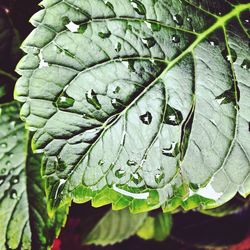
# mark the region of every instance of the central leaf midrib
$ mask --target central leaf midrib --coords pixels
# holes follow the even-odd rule
[[[169,62],[168,66],[163,70],[161,74],[146,87],[127,107],[120,113],[114,121],[104,128],[102,132],[92,145],[89,148],[86,152],[77,162],[74,168],[75,169],[76,169],[88,153],[90,153],[93,148],[99,140],[102,137],[106,130],[113,126],[127,110],[137,102],[146,92],[174,66],[183,58],[188,54],[192,52],[200,43],[212,33],[219,28],[224,26],[228,21],[236,16],[241,12],[245,10],[250,8],[250,3],[246,4],[242,4],[237,6],[231,11],[227,14],[221,17],[218,17],[217,21],[209,28],[203,32],[198,35],[196,40],[186,49],[178,56],[173,60]],[[74,171],[72,171],[69,175],[66,180],[68,181]]]

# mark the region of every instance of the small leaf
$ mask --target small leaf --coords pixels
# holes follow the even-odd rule
[[[147,213],[139,214],[131,214],[128,209],[123,209],[125,210],[113,211],[111,210],[106,213],[94,227],[90,232],[88,232],[83,241],[86,244],[92,244],[105,246],[108,245],[112,245],[120,242],[130,237],[135,234],[138,229],[142,224],[147,217]]]
[[[147,240],[153,239],[157,241],[164,241],[170,234],[172,226],[172,218],[170,214],[164,213],[159,213],[156,217],[148,216],[141,228],[137,231],[137,235],[141,238]]]
[[[1,112],[0,115],[0,194],[0,233],[0,250],[11,249],[43,249],[48,249],[52,244],[54,239],[58,234],[61,228],[64,224],[67,213],[67,207],[63,207],[58,210],[52,219],[48,215],[46,205],[45,190],[44,192],[45,184],[40,174],[41,156],[37,155],[33,155],[29,147],[30,140],[30,136],[19,117],[19,105],[16,102],[0,105]]]

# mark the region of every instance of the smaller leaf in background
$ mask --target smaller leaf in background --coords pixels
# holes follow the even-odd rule
[[[172,226],[172,218],[170,214],[166,213],[159,213],[156,217],[148,216],[141,228],[137,231],[137,235],[141,238],[147,240],[153,239],[158,241],[162,241],[166,239],[170,234]]]
[[[49,248],[53,244],[54,237],[58,236],[60,229],[64,225],[68,209],[67,207],[63,207],[56,212],[54,218],[49,218],[46,208],[46,201],[44,187],[44,182],[41,177],[40,169],[41,161],[41,156],[32,154],[30,147],[30,136],[28,131],[24,129],[24,124],[19,118],[19,105],[15,102],[0,105],[0,196],[0,250],[11,249],[35,249],[44,250]]]
[[[131,214],[127,208],[123,210],[115,211],[111,210],[107,212],[95,226],[84,238],[83,242],[86,244],[92,244],[105,246],[108,245],[112,245],[120,242],[134,235],[139,228],[143,223],[147,217],[147,213],[135,214]]]

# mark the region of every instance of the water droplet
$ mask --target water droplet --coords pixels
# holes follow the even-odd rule
[[[147,112],[139,117],[142,122],[147,125],[149,125],[152,121],[152,117],[151,113],[147,111]]]
[[[153,22],[149,22],[145,21],[146,26],[151,30],[155,32],[156,32],[160,31],[162,26],[161,25],[161,24]]]
[[[139,184],[143,179],[140,175],[139,173],[133,173],[132,176],[131,180],[136,184]]]
[[[61,108],[63,109],[71,107],[74,105],[75,100],[67,95],[65,92],[64,95],[59,97],[56,103],[56,104],[59,109]]]
[[[99,160],[98,165],[101,166],[104,164],[103,160]]]
[[[162,121],[166,124],[172,125],[175,126],[180,125],[182,123],[183,119],[182,113],[178,110],[174,108],[169,105],[167,105],[167,109],[165,113],[164,121]]]
[[[170,147],[166,148],[165,148],[162,150],[162,154],[169,157],[174,157],[178,155],[178,147],[176,147],[177,144],[176,143],[172,143]]]
[[[99,32],[98,35],[100,38],[105,39],[110,37],[111,36],[111,32],[109,31],[105,32],[106,33],[102,32]]]
[[[85,23],[86,24],[81,24],[78,29],[77,32],[83,34],[87,29],[88,25]]]
[[[136,12],[140,15],[146,15],[146,9],[145,7],[140,1],[136,0],[131,0],[131,4]]]
[[[93,89],[90,89],[86,94],[86,96],[87,102],[94,106],[97,110],[100,110],[102,106],[101,105],[97,97],[97,95]]]
[[[163,179],[164,179],[165,175],[163,172],[161,173],[159,173],[155,175],[155,182],[158,184],[160,184]]]
[[[107,7],[109,7],[113,12],[114,10],[114,6],[109,2],[107,2],[105,3]]]
[[[7,148],[7,143],[1,143],[0,146],[2,148]]]
[[[244,59],[241,65],[242,68],[248,70],[250,69],[250,60],[246,59]]]
[[[236,101],[235,89],[234,86],[232,88],[225,91],[221,94],[215,98],[220,105],[225,104],[227,104],[233,102],[235,103]],[[239,97],[239,93],[237,93],[237,97]]]
[[[155,39],[152,37],[148,37],[150,38],[142,38],[142,42],[143,42],[145,46],[146,44],[146,47],[150,48],[154,46],[156,43]]]
[[[213,45],[213,47],[218,45],[219,44],[218,40],[214,39],[209,39],[209,42],[212,47]]]
[[[7,170],[8,169],[5,168],[1,169],[1,174],[5,174]]]
[[[4,182],[6,178],[6,176],[0,176],[0,184],[1,186]]]
[[[117,85],[113,91],[114,94],[118,94],[119,93],[121,88],[118,86]]]
[[[8,167],[12,166],[11,165],[11,162],[10,161],[6,161],[5,165]]]
[[[172,38],[172,42],[177,43],[181,42],[180,41],[180,37],[177,35],[173,35]]]
[[[13,199],[17,199],[18,195],[17,196],[17,191],[14,189],[13,188],[10,192],[10,198]]]
[[[121,50],[121,44],[122,43],[118,42],[116,47],[115,50],[116,52],[120,52]]]
[[[136,162],[132,160],[128,160],[127,163],[128,166],[136,166],[138,164]]]
[[[178,14],[177,14],[173,16],[173,19],[175,23],[179,25],[183,25],[183,18]]]
[[[78,32],[79,27],[80,26],[74,23],[75,22],[70,21],[69,23],[65,25],[67,28],[69,30],[74,33],[77,32]]]
[[[115,175],[117,178],[121,178],[125,175],[126,171],[122,169],[119,169],[115,171]]]
[[[122,106],[121,100],[120,100],[116,98],[115,98],[111,100],[111,103],[114,108],[117,109],[121,108]]]
[[[13,184],[17,184],[19,181],[19,177],[17,176],[12,176],[11,180],[10,178],[10,183]]]
[[[235,62],[237,59],[237,55],[234,49],[230,48],[228,49],[230,49],[230,53],[229,54],[227,49],[225,49],[222,51],[222,55],[226,61],[231,62]]]

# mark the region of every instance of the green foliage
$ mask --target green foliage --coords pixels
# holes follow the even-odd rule
[[[100,219],[92,229],[88,231],[84,237],[83,242],[87,244],[92,244],[105,246],[108,245],[112,245],[120,242],[128,238],[136,233],[136,232],[143,223],[147,217],[147,213],[142,213],[137,215],[133,214],[132,215],[128,209],[122,209],[124,210],[114,211],[110,210]]]
[[[46,156],[43,166],[43,174],[46,179],[46,188],[52,210],[71,201],[85,202],[91,199],[94,207],[112,203],[114,209],[129,207],[134,212],[148,211],[162,206],[165,211],[172,211],[181,205],[185,209],[191,209],[201,205],[206,208],[216,207],[228,201],[238,192],[244,197],[250,192],[249,157],[250,152],[249,129],[250,114],[249,99],[249,31],[244,16],[249,10],[250,4],[245,2],[232,4],[228,1],[209,1],[175,0],[171,1],[159,0],[124,1],[116,0],[105,1],[95,0],[74,1],[46,0],[41,3],[44,8],[30,19],[35,28],[21,47],[27,54],[18,65],[17,72],[23,76],[18,80],[15,93],[16,99],[24,103],[21,110],[21,116],[28,128],[35,132],[33,139],[33,149],[39,152],[45,152]]]
[[[164,213],[159,213],[156,217],[148,216],[141,228],[137,231],[137,235],[143,239],[148,240],[153,239],[159,241],[164,241],[169,235],[171,231],[172,225],[172,218],[170,214]]]
[[[59,209],[53,218],[49,218],[48,214],[44,189],[44,181],[41,177],[40,172],[41,156],[32,154],[29,146],[30,138],[28,131],[24,129],[24,125],[19,118],[19,104],[14,102],[0,105],[0,171],[0,192],[1,196],[0,203],[0,250],[9,249],[48,249],[52,244],[54,239],[58,234],[65,221],[67,213],[67,207]]]

